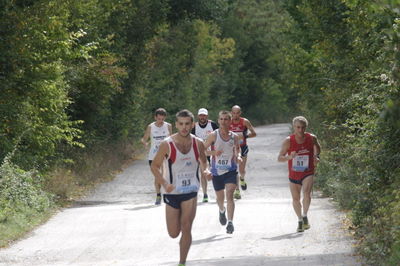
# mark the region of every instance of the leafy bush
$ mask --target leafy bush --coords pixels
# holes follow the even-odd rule
[[[52,196],[42,190],[40,186],[41,180],[40,176],[33,171],[24,171],[17,166],[10,162],[9,157],[6,157],[0,167],[0,246],[4,246],[9,239],[14,239],[27,230],[31,229],[36,224],[46,215],[43,214],[51,209],[53,205]]]

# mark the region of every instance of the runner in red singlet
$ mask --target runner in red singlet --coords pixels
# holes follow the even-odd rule
[[[232,116],[232,122],[229,129],[239,135],[240,146],[241,150],[242,163],[239,164],[239,173],[240,177],[238,180],[238,184],[240,178],[240,186],[243,190],[247,190],[247,184],[245,180],[247,157],[249,150],[247,143],[247,138],[251,138],[256,137],[256,133],[252,125],[248,119],[241,117],[241,109],[238,105],[234,105],[231,110]],[[242,197],[238,186],[234,194],[234,198],[239,199]]]
[[[290,189],[292,197],[292,201],[293,207],[298,218],[298,226],[297,231],[302,232],[306,229],[311,228],[307,217],[307,213],[311,202],[311,193],[314,177],[315,167],[319,161],[320,145],[316,136],[305,131],[308,125],[308,121],[303,116],[298,116],[293,119],[293,127],[294,133],[286,138],[283,143],[278,158],[278,162],[288,162],[289,172]],[[301,205],[300,199],[302,189],[303,191],[303,200]]]

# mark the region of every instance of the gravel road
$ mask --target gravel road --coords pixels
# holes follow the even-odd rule
[[[241,200],[237,200],[234,222],[235,232],[231,235],[226,234],[225,227],[220,226],[218,219],[218,211],[211,182],[209,184],[210,203],[199,203],[203,195],[200,191],[197,213],[193,227],[193,243],[188,256],[187,266],[202,265],[247,265],[304,265],[308,266],[333,265],[361,265],[357,256],[352,255],[354,242],[342,225],[343,213],[336,210],[330,199],[321,197],[318,192],[314,192],[309,214],[311,228],[303,233],[296,233],[297,219],[292,208],[288,185],[286,164],[277,162],[276,158],[283,140],[289,133],[289,124],[275,124],[256,128],[258,136],[248,141],[250,148],[247,170],[248,190],[243,193]],[[179,257],[179,239],[168,238],[165,222],[165,205],[154,207],[153,181],[147,161],[143,159],[134,162],[116,177],[113,181],[99,185],[94,191],[71,207],[62,210],[51,218],[47,223],[39,227],[26,237],[8,248],[0,250],[0,265],[137,265],[177,265]]]

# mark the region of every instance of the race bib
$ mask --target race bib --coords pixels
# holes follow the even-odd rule
[[[298,155],[294,157],[292,163],[292,169],[296,172],[302,172],[306,171],[309,167],[309,155]]]
[[[178,173],[177,176],[177,182],[176,191],[180,193],[184,193],[197,192],[199,188],[199,186],[196,181],[194,184],[193,181],[195,181],[196,177],[195,178],[196,173],[194,172],[184,172],[182,173]]]
[[[217,158],[216,167],[219,170],[229,170],[231,166],[230,161],[228,156],[220,156]]]

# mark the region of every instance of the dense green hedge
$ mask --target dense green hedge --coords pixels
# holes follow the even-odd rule
[[[18,237],[27,230],[31,229],[41,221],[44,213],[48,213],[54,207],[52,195],[43,191],[40,175],[34,172],[28,172],[23,170],[11,162],[9,157],[6,157],[0,166],[0,247],[7,245],[9,241]]]
[[[287,60],[291,66],[293,85],[298,92],[298,105],[300,110],[310,118],[313,129],[320,137],[324,145],[322,160],[318,170],[318,185],[327,193],[333,196],[343,208],[351,210],[351,217],[361,241],[360,250],[372,265],[398,265],[400,258],[400,200],[399,196],[400,178],[400,91],[399,68],[400,56],[399,41],[400,34],[399,1],[316,1],[289,0],[286,7],[294,21],[289,34],[293,36],[292,49],[288,51]]]

